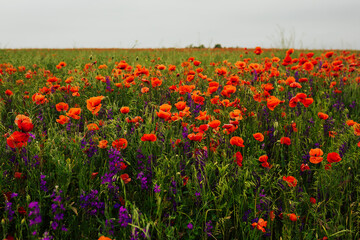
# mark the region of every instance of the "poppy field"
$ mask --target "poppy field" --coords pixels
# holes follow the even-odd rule
[[[109,49],[57,50],[51,49],[29,50],[0,50],[0,237],[4,239],[283,239],[360,239],[360,233],[360,71],[360,51],[327,50],[257,49]]]

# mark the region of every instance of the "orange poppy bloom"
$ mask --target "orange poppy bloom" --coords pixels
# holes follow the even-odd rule
[[[68,104],[64,103],[65,102],[61,102],[57,104],[56,105],[56,110],[60,112],[63,111],[65,111],[66,112],[69,108]]]
[[[351,120],[347,120],[346,123],[348,126],[352,126],[358,123],[354,122],[356,121]]]
[[[195,88],[195,85],[181,85],[183,86],[179,86],[178,90],[181,95],[183,95],[187,93],[191,93]]]
[[[220,67],[222,68],[217,68],[215,71],[217,74],[221,76],[222,74],[223,76],[227,74],[227,69],[224,67]]]
[[[288,214],[290,220],[294,222],[297,221],[299,216],[295,216],[297,215],[293,213],[292,214]]]
[[[207,111],[200,111],[199,114],[199,116],[194,119],[199,120],[208,120],[211,118],[209,117],[211,116],[207,115]]]
[[[290,187],[295,187],[297,184],[297,179],[292,176],[285,177],[284,175],[283,180],[287,182]]]
[[[259,157],[259,162],[262,162],[263,163],[268,161],[268,156],[267,155],[263,155]]]
[[[87,104],[87,109],[93,113],[91,114],[95,114],[98,113],[101,107],[102,106],[101,101],[104,97],[105,96],[99,96],[97,97],[91,97],[90,99],[86,100]]]
[[[243,119],[241,110],[237,109],[233,110],[233,111],[229,113],[230,118],[236,119],[237,120],[241,120]]]
[[[64,124],[69,122],[69,118],[68,117],[64,115],[60,115],[58,120],[57,118],[56,121],[57,122],[63,125]]]
[[[123,107],[121,107],[120,112],[124,114],[130,113],[128,112],[130,111],[129,107],[125,106]]]
[[[89,131],[94,131],[99,130],[99,128],[97,124],[93,123],[89,124],[88,123],[87,127]]]
[[[152,79],[151,77],[151,84],[153,88],[157,87],[162,85],[162,80],[161,80],[157,78],[153,77]]]
[[[309,153],[310,157],[310,162],[314,164],[317,164],[321,162],[322,160],[323,162],[323,157],[319,157],[323,155],[323,151],[321,149],[317,148],[315,149],[311,149]]]
[[[112,146],[118,150],[122,149],[126,149],[128,145],[128,141],[126,139],[122,138],[115,140],[112,142]]]
[[[108,141],[106,140],[103,140],[99,141],[98,147],[102,149],[108,148],[107,147]]]
[[[272,111],[274,111],[275,107],[279,105],[279,104],[284,102],[285,101],[280,101],[279,99],[274,96],[270,96],[267,100],[267,104],[268,108]]]
[[[319,111],[318,116],[319,118],[324,120],[328,119],[329,116],[327,114],[320,112]]]
[[[165,70],[166,68],[166,66],[161,64],[157,66],[157,69],[160,70]]]
[[[221,95],[228,97],[231,97],[231,93],[232,94],[236,92],[236,87],[232,85],[225,85],[223,90],[221,91]]]
[[[9,147],[14,148],[18,148],[25,147],[29,138],[29,134],[27,133],[26,133],[15,131],[14,133],[7,138],[7,143]]]
[[[230,139],[230,144],[233,145],[241,147],[244,147],[243,142],[244,144],[244,140],[240,137],[235,136]]]
[[[167,104],[162,104],[160,107],[160,109],[161,111],[170,112],[170,111],[172,107],[171,105]]]
[[[33,129],[33,125],[31,119],[28,117],[24,115],[18,114],[15,119],[15,123],[19,128],[21,130],[25,132],[29,132]]]
[[[280,140],[281,145],[282,144],[289,145],[291,144],[291,142],[290,138],[286,137],[282,137]]]
[[[214,120],[208,123],[208,124],[211,128],[215,129],[219,127],[221,123],[222,122],[218,120]]]
[[[174,103],[175,107],[179,110],[177,111],[181,111],[184,110],[186,106],[186,102],[182,101],[177,102],[175,105]]]
[[[321,149],[317,148],[315,149],[311,149],[309,153],[310,156],[312,156],[316,157],[321,156],[323,155],[323,151]]]
[[[256,222],[252,223],[252,227],[255,228],[255,227],[259,230],[265,233],[266,231],[264,227],[268,226],[267,225],[267,221],[264,221],[264,219],[260,218],[256,224]]]
[[[145,87],[141,88],[141,93],[144,93],[142,94],[149,92],[149,88],[148,87]]]
[[[354,127],[354,133],[356,136],[360,136],[360,124],[356,124],[358,123],[354,124],[353,129]]]
[[[108,237],[102,236],[97,240],[112,240]]]
[[[339,154],[335,152],[331,152],[333,153],[328,153],[327,158],[327,160],[330,164],[336,162],[340,162],[342,160]]]
[[[158,139],[157,138],[155,134],[145,134],[141,137],[141,141],[149,141],[154,142]]]
[[[81,113],[81,108],[70,108],[69,112],[65,114],[68,116],[74,119],[80,119],[80,116],[79,116]]]
[[[160,110],[161,111],[157,112],[156,113],[158,117],[166,120],[167,119],[171,117],[171,113],[169,112],[164,111]]]
[[[254,139],[261,142],[264,141],[264,135],[261,133],[256,133],[254,135],[253,133],[253,137],[256,138]]]
[[[38,105],[43,104],[49,101],[45,98],[45,96],[39,93],[35,93],[32,97],[32,101]]]

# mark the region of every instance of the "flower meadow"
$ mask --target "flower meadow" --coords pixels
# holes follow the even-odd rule
[[[300,239],[360,239],[360,161],[360,55],[358,51],[257,49],[143,49],[121,50],[111,49],[55,50],[51,49],[29,50],[0,50],[0,231],[2,239]]]

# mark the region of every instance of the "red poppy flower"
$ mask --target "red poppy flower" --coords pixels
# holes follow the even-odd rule
[[[327,160],[330,164],[336,162],[340,162],[342,160],[339,154],[335,152],[331,152],[333,153],[328,153],[327,158]]]
[[[26,133],[15,131],[14,133],[7,138],[7,143],[9,147],[14,148],[18,148],[25,147],[29,138],[29,134],[27,133]]]
[[[319,118],[324,120],[328,119],[329,116],[327,114],[320,112],[319,111],[318,116]]]
[[[39,93],[35,93],[32,97],[32,101],[38,105],[43,104],[49,101],[45,98],[45,96]]]
[[[56,105],[56,110],[60,112],[60,111],[64,111],[66,112],[69,108],[68,104],[64,103],[65,102],[61,102],[57,104]]]
[[[222,122],[218,120],[214,120],[208,123],[208,124],[211,128],[215,129],[219,127],[221,123]]]
[[[5,91],[5,94],[8,96],[12,96],[13,94],[13,92],[12,91],[8,89],[8,90]]]
[[[158,139],[157,138],[155,134],[145,134],[141,137],[141,141],[149,141],[154,142]]]
[[[118,150],[122,149],[126,149],[128,144],[128,141],[126,139],[122,138],[121,138],[119,139],[118,139],[112,142],[112,146]]]
[[[60,115],[58,120],[57,118],[56,121],[57,122],[63,125],[64,124],[69,122],[69,118],[68,117],[64,115]]]
[[[253,137],[256,138],[254,139],[261,142],[264,141],[264,135],[261,133],[256,133],[254,135],[253,133]]]
[[[27,213],[25,209],[25,208],[20,206],[18,209],[18,213],[22,215],[26,215]]]
[[[171,117],[171,113],[169,112],[164,111],[160,110],[159,112],[156,112],[157,116],[162,119],[166,119],[165,120]]]
[[[290,220],[294,222],[297,221],[299,216],[295,216],[297,215],[293,213],[292,214],[288,214]]]
[[[262,51],[261,47],[256,47],[254,52],[256,55],[260,55],[263,51]]]
[[[89,124],[88,123],[87,127],[89,131],[94,131],[99,130],[99,128],[97,124],[93,123]]]
[[[131,181],[131,177],[130,179],[128,174],[123,174],[120,176],[122,180],[123,180],[125,184],[129,183]]]
[[[122,114],[126,114],[129,113],[130,110],[129,107],[125,106],[123,107],[121,107],[120,111]]]
[[[259,162],[262,162],[263,163],[268,161],[268,156],[267,155],[263,155],[259,157]]]
[[[99,141],[98,147],[102,149],[108,148],[107,147],[108,141],[106,140],[103,140]]]
[[[95,179],[95,178],[98,174],[98,172],[93,172],[91,175],[91,179]]]
[[[303,66],[304,70],[308,71],[312,71],[314,67],[314,65],[310,62],[306,62]]]
[[[309,168],[308,164],[305,164],[303,163],[300,168],[302,172],[306,170],[310,170],[310,166]]]
[[[284,175],[283,180],[287,182],[290,187],[295,187],[297,184],[297,179],[292,176],[285,177]]]
[[[186,106],[186,102],[182,101],[177,102],[176,104],[174,104],[176,108],[180,111],[184,110]]]
[[[240,168],[242,165],[243,157],[241,153],[239,152],[238,151],[235,155],[236,160],[235,161]]]
[[[348,126],[352,126],[358,123],[354,122],[356,121],[351,120],[347,120],[346,123]]]
[[[19,128],[21,130],[25,132],[29,132],[33,129],[33,125],[31,119],[28,117],[24,115],[18,114],[15,119],[15,123]]]
[[[353,125],[354,131],[354,133],[356,136],[360,136],[360,124],[357,124],[357,123]]]
[[[201,142],[203,135],[203,133],[198,133],[196,134],[192,133],[188,135],[188,138],[193,141],[197,141]]]
[[[291,142],[290,138],[286,137],[282,137],[280,140],[281,145],[282,144],[289,145],[291,144]]]
[[[15,172],[14,177],[14,178],[19,179],[23,178],[22,174],[23,176],[23,174],[19,172]]]
[[[69,112],[65,114],[68,116],[74,119],[80,119],[80,116],[79,116],[81,113],[81,108],[70,108]]]

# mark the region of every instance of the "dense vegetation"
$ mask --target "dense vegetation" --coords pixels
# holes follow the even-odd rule
[[[0,50],[0,198],[1,236],[5,239],[129,239],[261,239],[360,239],[359,157],[360,149],[360,67],[359,51],[313,51],[262,49],[220,49],[168,49],[118,50],[114,49],[52,50]]]

